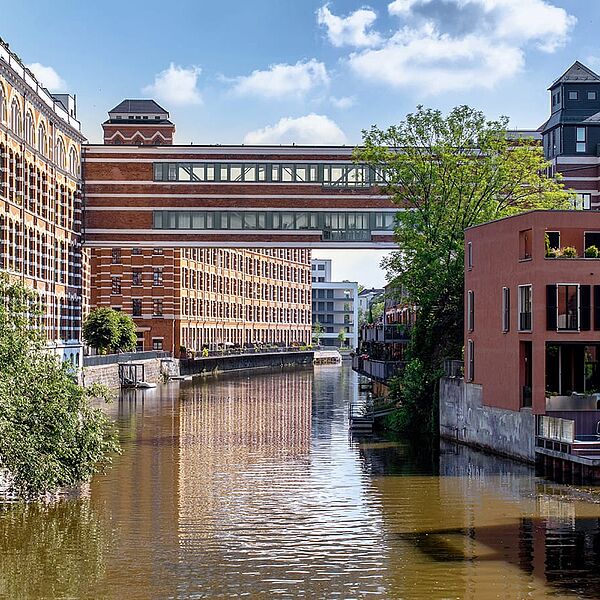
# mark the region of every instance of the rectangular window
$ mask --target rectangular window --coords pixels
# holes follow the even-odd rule
[[[468,340],[467,345],[467,381],[474,381],[475,369],[474,343],[473,340]]]
[[[576,193],[574,198],[571,201],[574,209],[579,210],[591,210],[591,193]]]
[[[132,247],[131,254],[134,255],[142,255],[143,253],[142,249],[140,248],[134,247],[133,249]]]
[[[135,317],[141,317],[142,315],[142,300],[140,299],[134,298],[132,301],[132,315]]]
[[[519,331],[532,331],[532,285],[521,285],[519,288]]]
[[[578,100],[578,98],[579,96],[577,91],[570,91],[569,90],[568,95],[569,100]]]
[[[548,249],[552,249],[556,250],[560,248],[560,232],[554,231],[547,231],[546,233],[547,239]]]
[[[587,142],[586,133],[586,127],[576,127],[576,152],[582,153],[586,152],[586,140]]]
[[[504,334],[510,330],[510,288],[506,287],[502,287],[502,330]]]
[[[575,331],[579,330],[579,284],[559,284],[556,286],[557,302],[557,330],[562,331]]]
[[[162,286],[163,284],[163,273],[161,268],[157,267],[156,266],[153,270],[153,286]]]
[[[600,249],[600,232],[596,231],[584,232],[584,244],[585,250],[591,246],[595,246]]]
[[[121,264],[121,249],[119,248],[113,248],[112,251],[112,264]]]
[[[141,270],[137,269],[134,269],[132,273],[132,285],[135,286],[141,286],[142,284],[142,274]]]
[[[163,338],[152,338],[152,346],[153,350],[163,350]]]
[[[519,260],[527,260],[532,258],[532,230],[528,229],[519,232]]]
[[[153,316],[163,316],[163,299],[161,298],[154,298],[153,301]]]
[[[467,297],[467,328],[469,332],[474,331],[474,293],[472,290],[468,290]]]
[[[472,243],[470,240],[467,245],[467,264],[468,270],[472,270],[473,264],[473,252]]]
[[[153,251],[153,255],[163,255],[163,249],[161,248],[154,248]]]
[[[111,292],[113,295],[117,295],[121,294],[121,281],[120,277],[112,277],[112,285]]]
[[[596,100],[597,98],[597,92],[593,91],[588,91],[587,94],[587,99],[590,100]]]

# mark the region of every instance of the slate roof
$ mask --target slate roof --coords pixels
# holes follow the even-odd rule
[[[594,82],[600,83],[600,76],[578,61],[575,61],[573,64],[563,75],[553,82],[549,89],[553,88],[560,83],[571,83]]]
[[[155,101],[151,99],[125,99],[111,110],[110,109],[109,113],[148,114],[162,114],[166,113],[168,116],[168,111],[163,108]]]

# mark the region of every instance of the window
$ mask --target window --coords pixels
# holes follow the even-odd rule
[[[502,287],[502,330],[504,334],[510,330],[510,288],[506,287]]]
[[[581,153],[586,152],[586,127],[576,127],[576,152]]]
[[[519,286],[519,331],[532,331],[532,286],[528,284]]]
[[[120,277],[112,277],[112,281],[111,292],[113,295],[117,295],[121,294],[121,281]]]
[[[318,264],[317,267],[318,270],[325,270],[325,265],[323,264]]]
[[[153,350],[163,350],[163,338],[152,338],[152,346]]]
[[[528,229],[519,232],[519,260],[527,260],[532,258],[532,230]]]
[[[467,381],[474,381],[475,369],[474,344],[473,340],[468,340],[467,345]]]
[[[153,255],[163,255],[163,249],[161,248],[154,248],[153,251]]]
[[[27,143],[31,146],[35,146],[35,130],[34,119],[32,114],[29,109],[26,114],[25,123],[25,138]]]
[[[467,328],[470,333],[474,330],[474,293],[472,290],[468,290],[467,297]]]
[[[11,117],[10,124],[12,129],[17,136],[22,136],[22,129],[21,112],[19,104],[16,98],[13,98],[11,105]]]
[[[472,243],[470,240],[467,245],[467,266],[469,270],[472,270],[473,264],[473,252]]]
[[[38,127],[37,140],[37,149],[42,155],[47,156],[48,152],[47,140],[45,128],[44,124],[40,123]]]
[[[142,255],[143,253],[142,249],[140,248],[134,247],[133,249],[132,247],[131,254],[134,255]]]
[[[137,269],[134,269],[132,273],[132,285],[135,286],[141,286],[142,284],[142,274],[141,270]]]
[[[112,264],[121,264],[121,252],[120,248],[113,248],[112,251]]]
[[[597,92],[595,91],[588,91],[587,94],[587,99],[590,100],[596,100],[597,98]]]
[[[568,95],[569,100],[578,100],[579,95],[577,91],[570,91],[569,90]]]
[[[579,210],[591,210],[591,193],[576,193],[574,198],[570,199],[574,209]]]
[[[163,299],[161,298],[157,298],[153,299],[153,316],[163,316]]]
[[[578,331],[579,327],[579,284],[559,284],[556,286],[557,302],[557,330],[561,331],[572,330]]]
[[[162,268],[156,267],[153,270],[153,286],[162,286],[163,284],[163,273]]]
[[[66,157],[64,144],[61,138],[59,137],[56,142],[55,151],[54,161],[61,169],[65,169]]]
[[[132,301],[132,315],[135,317],[141,317],[142,315],[142,299],[134,298]]]

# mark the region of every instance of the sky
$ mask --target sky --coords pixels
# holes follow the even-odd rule
[[[576,60],[600,71],[600,48],[597,33],[600,16],[600,0],[373,0],[365,4],[359,0],[175,0],[169,3],[143,0],[89,2],[0,0],[0,35],[51,91],[75,93],[83,132],[91,142],[101,142],[101,124],[108,110],[125,98],[153,97],[169,111],[177,129],[176,144],[244,143],[358,144],[363,130],[374,124],[383,127],[399,122],[419,104],[446,111],[463,103],[483,110],[491,118],[508,115],[511,128],[537,129],[550,110],[546,87]],[[384,283],[384,273],[378,267],[381,251],[317,251],[314,256],[334,258],[334,276],[377,287]]]

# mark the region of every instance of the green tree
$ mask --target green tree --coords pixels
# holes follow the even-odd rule
[[[342,348],[346,347],[346,343],[347,337],[344,328],[340,328],[339,331],[338,336],[337,336],[340,343],[340,348]]]
[[[314,343],[318,345],[319,345],[324,332],[324,328],[322,324],[319,322],[317,322],[313,324],[312,331],[312,338]]]
[[[122,312],[117,312],[117,316],[119,328],[119,337],[117,347],[118,350],[125,352],[135,350],[137,343],[137,336],[135,323],[130,315]]]
[[[461,356],[463,337],[464,230],[476,224],[535,208],[568,208],[568,195],[558,180],[545,177],[547,163],[538,144],[528,140],[510,141],[506,131],[508,120],[488,121],[482,113],[466,106],[457,107],[447,115],[419,106],[414,114],[409,114],[404,122],[384,130],[374,127],[363,132],[364,145],[354,153],[356,160],[371,166],[383,181],[394,202],[406,210],[398,212],[395,233],[399,248],[384,262],[389,278],[393,280],[407,301],[417,306],[417,316],[407,353],[408,365],[395,388],[402,404],[401,415],[394,417],[404,430],[416,434],[437,432],[437,385],[444,359]]]
[[[17,282],[13,282],[4,274],[0,274],[0,470],[7,474],[10,485],[21,498],[33,498],[60,488],[89,480],[93,474],[110,460],[110,453],[119,449],[112,423],[100,408],[91,407],[91,397],[106,397],[106,390],[95,385],[87,389],[78,385],[73,377],[72,368],[68,363],[62,363],[48,348],[39,328],[41,312],[39,302],[34,292]]]
[[[83,337],[87,344],[93,347],[101,354],[111,351],[115,352],[120,351],[126,351],[135,349],[137,339],[134,320],[128,315],[120,311],[116,311],[110,308],[96,308],[90,312],[83,325]]]

